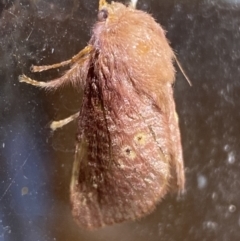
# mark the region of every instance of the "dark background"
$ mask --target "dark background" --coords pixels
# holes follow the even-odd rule
[[[193,86],[189,86],[179,70],[176,77],[177,81],[174,87],[176,104],[179,117],[185,163],[186,183],[186,193],[180,197],[176,194],[168,195],[158,206],[155,212],[139,221],[126,223],[109,227],[93,232],[80,230],[72,219],[69,202],[69,186],[74,153],[75,131],[76,125],[72,123],[53,134],[48,127],[51,121],[64,118],[78,111],[82,93],[68,87],[53,93],[47,93],[37,88],[18,82],[18,75],[24,73],[33,78],[40,80],[47,80],[59,75],[58,70],[32,74],[29,70],[31,64],[51,64],[68,59],[81,50],[89,40],[92,26],[96,19],[98,4],[98,0],[0,0],[0,181],[0,241],[27,241],[106,240],[183,241],[240,241],[240,64],[240,1],[214,0],[140,0],[137,7],[148,12],[167,30],[167,36]]]

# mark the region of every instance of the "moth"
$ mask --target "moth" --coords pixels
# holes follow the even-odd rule
[[[125,221],[140,219],[153,211],[160,200],[170,191],[183,191],[185,181],[184,168],[178,118],[176,112],[172,86],[175,79],[175,70],[172,62],[176,60],[175,55],[169,44],[162,27],[148,13],[135,9],[136,1],[130,2],[128,6],[115,2],[108,3],[104,0],[100,0],[97,21],[93,28],[91,38],[87,46],[69,60],[49,66],[32,66],[31,71],[38,72],[69,65],[69,69],[63,76],[47,82],[39,82],[24,75],[19,76],[20,81],[49,90],[55,90],[64,85],[70,83],[75,87],[83,91],[83,100],[79,112],[63,120],[53,122],[51,126],[54,130],[72,121],[77,119],[77,135],[75,157],[70,188],[70,195],[73,217],[82,228],[93,229]]]

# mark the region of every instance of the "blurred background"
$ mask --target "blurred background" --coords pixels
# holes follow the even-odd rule
[[[0,0],[0,189],[0,241],[64,241],[68,240],[105,241],[157,240],[166,241],[240,241],[240,22],[240,0],[139,0],[137,7],[152,14],[167,32],[167,36],[193,86],[189,85],[178,69],[174,87],[177,110],[179,115],[186,174],[186,193],[181,196],[174,194],[167,195],[154,212],[141,220],[117,225],[92,232],[81,230],[72,219],[69,200],[69,186],[74,155],[75,135],[76,124],[72,123],[53,133],[49,130],[49,122],[62,119],[78,111],[81,101],[81,92],[69,87],[53,92],[45,92],[37,88],[18,82],[18,76],[23,73],[38,80],[47,80],[58,76],[62,70],[52,70],[45,73],[31,73],[29,69],[32,64],[42,65],[56,63],[70,58],[86,46],[91,34],[91,29],[97,18],[98,0]]]

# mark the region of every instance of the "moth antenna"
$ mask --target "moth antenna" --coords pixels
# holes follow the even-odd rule
[[[129,4],[129,6],[135,9],[136,9],[136,7],[138,0],[131,0]]]
[[[189,84],[191,87],[192,85],[192,84],[190,80],[183,69],[181,65],[176,56],[177,55],[174,55],[175,59],[176,62],[180,70],[185,78]]]

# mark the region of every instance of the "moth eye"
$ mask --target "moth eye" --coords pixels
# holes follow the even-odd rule
[[[126,146],[121,150],[123,150],[123,154],[128,157],[128,158],[133,159],[136,157],[136,153],[132,150],[130,146]]]
[[[108,17],[108,10],[107,9],[103,9],[99,11],[98,14],[98,21],[102,21],[101,22],[106,20]]]

